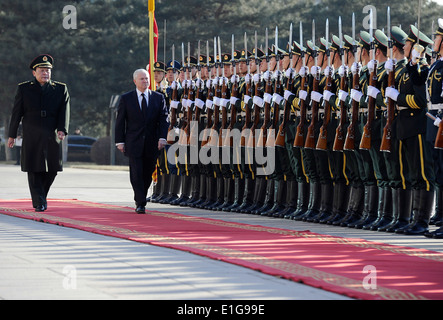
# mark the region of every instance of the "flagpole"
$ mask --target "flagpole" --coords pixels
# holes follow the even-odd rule
[[[156,90],[156,86],[154,78],[154,62],[155,64],[154,57],[154,18],[155,4],[155,0],[149,0],[148,8],[149,10],[149,64],[149,69],[151,82],[150,83],[151,90]]]

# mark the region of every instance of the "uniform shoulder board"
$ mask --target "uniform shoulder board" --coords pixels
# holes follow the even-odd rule
[[[66,84],[62,82],[58,81],[50,80],[54,83],[60,85],[66,86]]]
[[[33,82],[32,80],[27,80],[29,81],[25,81],[18,84],[18,86],[23,86],[21,85],[29,84]]]

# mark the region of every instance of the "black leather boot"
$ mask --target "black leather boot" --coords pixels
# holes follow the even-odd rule
[[[375,231],[379,229],[379,228],[383,228],[392,222],[393,218],[393,213],[392,209],[393,205],[392,191],[391,187],[383,187],[379,192],[379,206],[378,217],[376,221],[372,224],[363,226],[363,230],[370,230]]]
[[[190,204],[191,207],[198,207],[203,203],[206,201],[206,186],[207,188],[206,181],[206,175],[202,174],[200,174],[199,177],[199,195],[198,200]]]
[[[215,190],[216,196],[216,201],[213,203],[207,206],[206,209],[211,210],[215,210],[215,208],[223,204],[224,200],[224,181],[223,177],[217,177],[216,180],[216,192]]]
[[[266,190],[265,199],[264,197],[263,205],[252,212],[253,214],[260,215],[261,213],[266,211],[270,209],[273,205],[274,184],[274,180],[268,178],[265,182],[266,186]]]
[[[365,187],[365,192],[364,209],[363,214],[361,219],[355,222],[348,225],[348,227],[360,229],[365,225],[370,225],[375,222],[378,216],[379,198],[379,189],[376,185],[373,185]]]
[[[403,228],[409,224],[412,202],[412,194],[411,190],[407,190],[399,188],[397,189],[392,189],[393,205],[393,219],[391,223],[386,226],[376,229],[379,231],[393,232],[397,229]]]
[[[320,212],[321,192],[321,186],[319,182],[311,182],[310,184],[309,195],[309,200],[308,209],[305,214],[300,217],[295,217],[294,220],[298,220],[307,221],[312,218],[316,217],[319,213]]]
[[[324,224],[333,224],[334,222],[342,220],[346,216],[349,202],[350,192],[350,186],[346,185],[344,181],[339,182],[335,183],[333,193],[333,215],[324,219],[320,220],[319,219],[319,223]]]
[[[320,214],[316,217],[315,217],[310,221],[314,222],[319,223],[319,222],[329,218],[333,215],[333,209],[334,191],[334,187],[332,182],[330,183],[321,184],[321,193]]]
[[[243,213],[246,213],[251,214],[256,210],[262,207],[263,205],[266,194],[266,187],[267,183],[265,178],[263,177],[257,177],[255,180],[255,184],[253,200],[253,204],[250,206],[242,210]]]
[[[151,196],[146,199],[147,202],[151,202],[151,200],[156,198],[160,196],[161,190],[161,179],[158,179],[156,183],[154,184],[153,188],[153,192]]]
[[[160,194],[158,197],[150,199],[152,200],[150,201],[154,203],[158,203],[161,201],[165,199],[169,196],[170,175],[165,173],[159,177],[159,180],[161,180],[161,184],[160,182],[161,188]]]
[[[224,202],[219,206],[213,209],[216,210],[223,210],[223,208],[231,206],[233,204],[234,190],[234,180],[231,178],[224,178]]]
[[[175,200],[170,203],[172,205],[179,205],[183,202],[187,201],[189,199],[191,187],[191,179],[189,176],[183,175],[184,176],[180,176],[181,182],[181,194],[179,198]]]
[[[207,176],[205,180],[206,190],[206,197],[205,195],[206,200],[198,206],[196,207],[204,209],[215,202],[216,200],[216,179],[211,176]]]
[[[273,216],[277,218],[283,218],[292,213],[296,210],[297,206],[297,202],[298,194],[297,190],[298,188],[298,184],[296,180],[291,180],[287,181],[286,186],[285,206],[284,210],[276,213],[275,212]]]
[[[178,195],[180,191],[181,181],[180,176],[179,176],[175,174],[171,174],[170,177],[170,183],[169,188],[170,186],[169,192],[169,196],[163,200],[160,200],[159,203],[164,204],[169,204],[179,198]]]
[[[296,220],[305,214],[308,210],[309,198],[310,193],[309,192],[310,188],[310,184],[305,182],[298,182],[297,195],[297,207],[295,211],[284,217],[286,218]]]
[[[402,233],[406,235],[423,235],[429,231],[429,221],[431,214],[432,208],[434,201],[434,191],[428,191],[423,189],[418,191],[420,200],[418,207],[417,214],[414,214],[413,220],[406,229],[402,230]]]
[[[253,202],[254,193],[256,188],[256,186],[254,186],[254,182],[255,181],[250,178],[245,178],[244,188],[244,192],[242,202],[240,206],[233,211],[238,212],[245,212],[243,211],[251,206],[252,206]]]
[[[262,216],[271,216],[284,210],[284,198],[286,194],[286,183],[287,182],[282,179],[280,180],[275,180],[274,183],[274,203],[272,207],[268,210],[264,212],[261,213]]]
[[[228,212],[233,211],[241,205],[243,197],[244,189],[244,185],[245,181],[238,177],[234,179],[234,200],[231,206],[224,208],[223,211],[227,211]]]
[[[350,193],[348,207],[346,215],[342,219],[335,221],[331,223],[332,225],[341,226],[347,227],[349,223],[353,223],[361,218],[363,210],[364,204],[364,188],[352,186],[350,190]]]
[[[442,226],[443,218],[443,188],[441,187],[436,187],[435,192],[435,208],[434,213],[430,220],[429,224],[431,225]]]

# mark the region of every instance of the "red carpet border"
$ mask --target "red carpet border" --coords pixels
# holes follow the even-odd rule
[[[410,300],[443,299],[443,254],[423,249],[403,247],[368,241],[361,239],[345,238],[319,234],[308,231],[298,231],[217,220],[166,212],[150,211],[145,215],[136,214],[133,208],[121,207],[74,200],[48,200],[48,211],[40,213],[33,210],[29,199],[15,200],[0,200],[0,213],[33,220],[50,223],[119,238],[185,251],[260,271],[264,273],[288,279],[326,290],[358,299]]]

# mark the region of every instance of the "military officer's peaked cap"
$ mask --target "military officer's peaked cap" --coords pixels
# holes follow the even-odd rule
[[[439,35],[443,35],[443,19],[441,18],[439,18],[438,21],[438,29],[436,30],[436,34]]]
[[[314,51],[318,51],[319,48],[317,46],[316,47],[312,41],[308,40],[307,42],[306,53],[309,55],[313,56],[314,52]]]
[[[341,43],[339,38],[337,36],[333,35],[332,38],[332,43],[330,47],[331,50],[338,51],[340,47],[341,44],[343,47],[343,43]]]
[[[193,56],[187,56],[185,59],[185,64],[187,65],[189,64],[191,66],[196,66],[197,64],[197,58],[196,58]]]
[[[242,51],[241,49],[241,54],[240,61],[246,61],[246,56],[249,59],[254,58],[254,55],[249,51],[245,52],[247,51],[244,49]]]
[[[41,54],[33,59],[30,65],[30,68],[34,70],[38,67],[47,68],[52,68],[53,66],[53,57],[48,54]]]
[[[166,68],[165,69],[165,64],[161,61],[156,61],[154,64],[154,71],[156,71],[165,72]]]
[[[292,53],[294,54],[301,55],[301,50],[302,52],[300,44],[295,41],[293,41],[292,48]]]
[[[234,53],[234,59],[235,61],[239,61],[241,58],[241,51],[237,50],[235,50]]]
[[[180,63],[176,60],[172,61],[171,59],[167,64],[166,70],[171,70],[175,69],[176,70],[180,70],[181,68],[181,67]]]
[[[222,55],[222,63],[225,64],[231,64],[232,60],[231,62],[231,54],[226,53]]]
[[[354,43],[354,39],[350,36],[345,34],[343,37],[344,37],[344,41],[343,45],[344,49],[348,50],[352,50]]]
[[[265,55],[264,53],[261,49],[257,48],[257,58],[262,59],[266,56]],[[252,53],[255,58],[255,53],[256,49],[254,48],[252,52]]]
[[[388,47],[388,38],[381,30],[377,29],[374,34],[375,46],[380,48],[381,49],[387,49]]]
[[[320,38],[320,40],[319,51],[324,52],[326,52],[326,47],[330,48],[331,47],[331,43],[327,43],[325,38],[321,37],[323,38]]]
[[[412,41],[410,42],[416,43],[418,38],[419,41],[419,44],[425,47],[433,43],[434,42],[425,35],[425,34],[420,31],[413,25],[410,26],[410,31],[408,35],[407,41]]]
[[[361,31],[360,34],[360,38],[359,45],[364,48],[368,50],[369,51],[371,47],[371,37],[369,33],[365,31]]]
[[[394,46],[396,44],[401,46],[404,45],[408,36],[401,28],[397,26],[393,26],[391,30],[391,38],[394,42]]]

